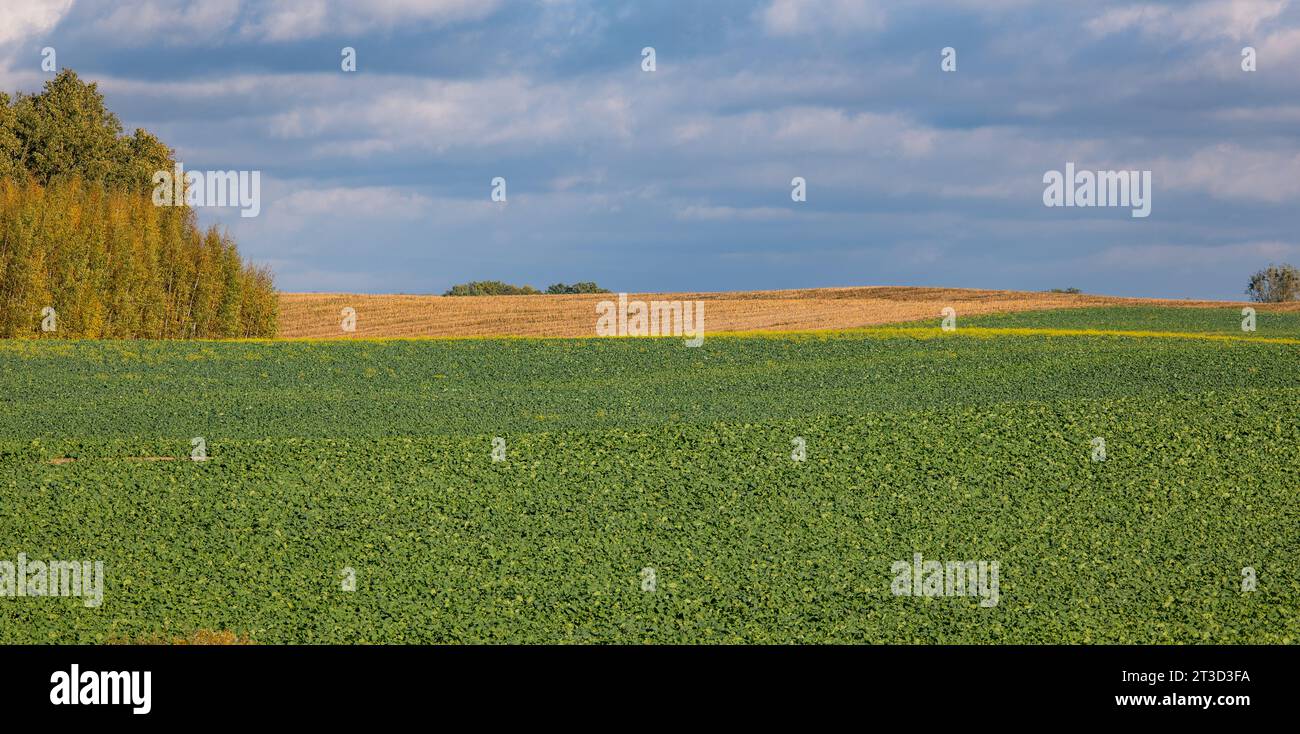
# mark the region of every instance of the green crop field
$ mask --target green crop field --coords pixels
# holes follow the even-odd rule
[[[844,334],[709,338],[694,350],[677,339],[425,340],[306,342],[177,342],[13,341],[0,343],[0,558],[93,559],[105,562],[103,605],[62,597],[0,598],[0,642],[89,642],[179,636],[201,629],[231,630],[262,643],[532,642],[1295,643],[1300,635],[1300,351],[1296,336],[1296,318],[1261,313],[1257,334],[1241,334],[1237,311],[1166,311],[1159,314],[1062,312],[962,320],[1003,331],[884,329]],[[924,559],[998,562],[1000,590],[993,606],[974,596],[897,596],[893,563]],[[1018,334],[1014,328],[1098,328],[1222,333],[1233,339]],[[202,437],[208,460],[190,461],[191,441]],[[1242,590],[1246,568],[1254,569],[1255,589]],[[504,439],[504,461],[492,460],[497,437]]]
[[[1243,335],[1242,326],[1243,316],[1240,308],[1184,308],[1116,306],[1019,312],[1014,313],[976,316],[961,320],[960,325],[999,328],[1049,328],[1198,333],[1244,336],[1300,338],[1300,312],[1256,312],[1255,332]]]

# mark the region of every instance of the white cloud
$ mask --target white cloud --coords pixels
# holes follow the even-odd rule
[[[1270,203],[1278,203],[1300,199],[1300,178],[1295,173],[1300,170],[1300,153],[1289,151],[1251,150],[1236,144],[1225,143],[1197,151],[1188,158],[1179,160],[1164,160],[1157,164],[1157,171],[1163,184],[1175,189],[1200,190],[1218,198],[1254,200]]]
[[[1275,105],[1256,107],[1235,107],[1216,110],[1210,115],[1215,119],[1236,122],[1273,123],[1300,123],[1300,105]]]
[[[38,53],[42,47],[41,36],[56,27],[72,7],[74,0],[26,0],[22,2],[9,2],[0,2],[0,85],[0,89],[7,91],[17,88],[31,87],[49,77],[39,70],[42,58]],[[17,72],[13,67],[17,54],[25,52],[32,54]]]
[[[1109,9],[1088,21],[1086,26],[1094,35],[1104,36],[1132,29],[1154,36],[1171,36],[1183,41],[1212,39],[1224,37],[1237,41],[1247,40],[1255,34],[1261,25],[1279,16],[1287,7],[1289,0],[1202,0],[1194,3],[1173,5],[1141,4]]]
[[[769,221],[793,218],[794,212],[788,208],[766,207],[743,207],[691,205],[677,209],[675,213],[676,218],[683,220],[700,221]]]
[[[772,0],[758,15],[766,31],[772,35],[781,36],[801,35],[828,31],[842,33],[879,30],[885,26],[885,14],[883,8],[873,0]]]
[[[237,21],[240,11],[240,0],[203,0],[199,2],[181,3],[162,0],[120,0],[106,5],[106,11],[93,19],[93,32],[98,35],[134,42],[161,42],[170,45],[191,43],[198,39],[209,42],[224,36]]]
[[[304,106],[274,115],[268,123],[273,135],[287,139],[328,136],[337,138],[318,147],[320,154],[366,155],[412,149],[442,152],[455,148],[480,148],[500,145],[627,139],[632,135],[631,101],[617,84],[596,82],[537,83],[522,77],[464,81],[427,80],[395,77],[371,86],[373,96],[342,111],[332,101]]]
[[[602,169],[593,172],[567,175],[553,178],[549,184],[551,190],[560,192],[567,191],[580,187],[602,185],[606,179],[606,171]]]
[[[10,43],[32,35],[47,32],[57,24],[73,5],[73,0],[22,0],[18,2],[7,2],[0,5],[0,44]]]
[[[444,228],[486,221],[499,213],[499,206],[490,202],[486,194],[480,199],[435,197],[397,186],[325,186],[309,189],[311,183],[298,180],[266,179],[263,183],[263,212],[256,220],[214,213],[221,222],[239,230],[235,233],[242,237],[254,235],[263,240],[269,237],[275,244],[274,251],[283,254],[311,254],[317,247],[315,241],[354,235],[359,232],[382,231],[395,227],[418,228]],[[378,244],[368,240],[367,245]]]
[[[1300,28],[1287,28],[1271,34],[1258,44],[1259,62],[1261,68],[1281,68],[1294,69],[1300,62]]]
[[[419,218],[434,203],[430,197],[392,187],[336,187],[332,188],[297,190],[277,200],[275,204],[277,214],[302,217],[394,218],[410,219]]]
[[[331,35],[355,35],[415,26],[434,27],[486,18],[500,8],[501,0],[366,0],[360,3],[349,0],[83,0],[82,28],[88,35],[108,38],[118,44],[159,44],[176,45],[199,42],[219,44],[233,38],[269,42],[293,41]],[[4,12],[26,12],[29,5],[71,5],[72,0],[54,3],[43,0],[26,0],[19,11],[0,10],[0,21]]]
[[[413,24],[437,26],[486,18],[497,10],[501,0],[366,0],[360,3],[349,0],[279,0],[264,5],[241,30],[242,35],[269,41],[283,41],[317,37],[327,34],[361,34],[376,30],[388,30]]]
[[[733,115],[698,115],[684,119],[669,130],[672,143],[690,145],[711,152],[736,152],[758,148],[766,151],[839,152],[882,156],[921,157],[931,153],[939,136],[939,132],[896,114],[854,113],[831,107],[793,106],[770,111],[759,111]]]
[[[766,32],[774,36],[793,36],[825,33],[846,34],[883,30],[887,23],[886,3],[882,0],[771,0],[755,15]],[[1038,0],[930,0],[928,6],[943,5],[966,11],[990,14],[997,14],[1032,4]],[[901,10],[912,10],[901,3],[894,4]]]

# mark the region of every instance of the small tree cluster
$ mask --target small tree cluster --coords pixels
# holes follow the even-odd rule
[[[528,285],[517,286],[499,281],[492,280],[490,281],[475,281],[455,285],[442,295],[447,296],[490,296],[513,295],[534,295],[540,292]]]
[[[1271,265],[1251,276],[1246,292],[1254,302],[1281,302],[1300,300],[1300,270],[1289,264]]]
[[[546,289],[547,294],[588,294],[611,293],[608,289],[601,288],[595,282],[585,281],[569,285],[562,283],[553,284]]]
[[[444,296],[491,296],[514,295],[536,295],[544,293],[528,285],[517,286],[499,281],[475,281],[455,285],[443,293]],[[546,289],[545,294],[588,294],[607,293],[611,291],[599,287],[596,283],[587,281],[570,285],[562,283],[553,284]]]

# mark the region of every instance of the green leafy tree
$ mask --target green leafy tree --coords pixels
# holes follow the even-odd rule
[[[536,295],[540,292],[528,285],[517,286],[494,280],[492,281],[474,281],[467,283],[455,285],[442,295],[446,296],[489,296],[512,295]]]
[[[595,282],[585,281],[570,285],[563,283],[557,283],[547,287],[546,294],[589,294],[610,293],[610,290],[599,287]]]
[[[109,178],[120,163],[119,140],[122,128],[118,118],[106,108],[96,85],[83,83],[73,71],[65,69],[45,85],[44,90],[37,95],[20,95],[16,103],[16,133],[21,142],[24,165],[36,180],[44,184],[59,176],[78,175],[90,181],[103,181]]]
[[[174,165],[174,152],[149,132],[137,128],[131,135],[124,135],[120,121],[106,106],[96,84],[83,82],[72,69],[63,69],[35,95],[20,94],[12,102],[7,95],[0,94],[0,177],[14,177],[25,171],[40,183],[47,184],[60,176],[77,176],[87,182],[104,184],[133,191],[151,191],[153,174],[159,170],[171,170]]]
[[[118,160],[111,176],[112,183],[134,191],[153,191],[153,175],[160,170],[173,171],[175,163],[173,151],[152,134],[142,129],[137,129],[130,137],[119,139]]]

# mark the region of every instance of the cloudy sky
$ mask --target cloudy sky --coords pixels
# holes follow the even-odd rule
[[[1273,0],[1150,3],[944,0],[910,3],[863,0],[540,0],[279,0],[6,0],[0,7],[0,89],[33,92],[52,75],[41,70],[42,48],[98,86],[128,129],[144,126],[173,146],[188,169],[260,169],[263,180],[261,216],[241,219],[233,209],[202,209],[200,220],[228,225],[247,257],[272,266],[283,290],[429,293],[472,279],[499,279],[538,286],[586,279],[624,291],[725,290],[892,284],[1039,290],[1071,286],[1102,294],[1240,299],[1249,273],[1271,262],[1300,260],[1300,2]],[[1135,219],[1126,208],[1047,208],[1042,177],[1069,161],[1082,170],[1152,170],[1152,214]],[[492,178],[507,180],[507,204],[490,201]],[[357,72],[341,70],[341,48],[356,48]],[[807,180],[807,202],[791,201],[791,179]],[[1257,72],[1242,71],[1242,47],[1256,48]],[[941,70],[942,48],[956,49],[956,72]],[[642,48],[655,48],[656,71],[642,70]]]

